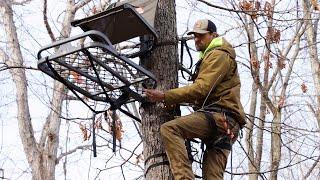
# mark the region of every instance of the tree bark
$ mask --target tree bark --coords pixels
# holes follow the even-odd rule
[[[177,87],[178,56],[177,51],[177,45],[178,41],[176,27],[176,22],[175,1],[169,0],[159,0],[155,20],[155,29],[157,30],[159,37],[158,42],[159,46],[156,46],[149,56],[141,60],[147,63],[145,64],[157,78],[158,82],[158,86],[157,89],[166,90]],[[144,146],[143,154],[146,161],[145,164],[145,171],[152,165],[160,162],[167,161],[167,157],[163,156],[152,158],[147,160],[150,156],[158,154],[165,153],[165,150],[160,135],[160,126],[165,122],[173,119],[173,113],[167,111],[160,102],[159,104],[149,104],[144,106],[142,114],[142,130]],[[160,179],[159,180],[171,179],[170,170],[169,165],[160,165],[152,168],[145,174],[146,180]]]
[[[315,24],[317,24],[312,22],[312,18],[310,10],[311,6],[309,1],[303,0],[303,4],[302,2],[304,13],[304,18],[306,22],[307,27],[306,30],[306,35],[311,63],[311,67],[312,71],[314,84],[316,93],[316,101],[317,103],[316,116],[319,130],[320,128],[320,63],[318,54],[317,43],[317,28]],[[320,20],[315,20],[318,21]]]
[[[32,125],[28,102],[28,94],[26,76],[25,69],[21,68],[14,69],[9,69],[16,87],[16,100],[18,113],[17,116],[19,131],[22,143],[27,159],[27,160],[31,167],[33,179],[44,179],[45,170],[42,165],[42,156],[37,146]],[[3,19],[5,30],[7,37],[7,41],[9,49],[9,54],[8,65],[11,66],[21,67],[23,64],[23,59],[21,51],[17,34],[17,30],[13,18],[13,13],[11,1],[3,1],[1,9],[3,15]]]
[[[35,140],[31,119],[28,102],[27,76],[26,78],[25,68],[11,68],[10,72],[16,87],[16,99],[18,111],[17,117],[18,121],[19,132],[25,154],[32,171],[32,178],[35,180],[55,180],[55,167],[57,163],[57,151],[59,143],[59,132],[61,121],[60,116],[63,97],[62,93],[64,88],[62,84],[55,81],[53,94],[51,104],[51,111],[46,120],[39,143]],[[14,67],[22,67],[24,62],[20,48],[16,27],[14,23],[13,17],[12,2],[4,0],[0,5],[2,15],[7,39],[10,58],[8,60],[8,65]],[[67,10],[63,24],[63,29],[61,33],[63,37],[68,37],[71,31],[71,27],[70,23],[74,18],[75,11],[74,6],[74,1],[70,0],[67,6]]]

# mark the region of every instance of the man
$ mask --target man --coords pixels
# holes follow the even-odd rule
[[[240,128],[245,124],[243,108],[240,101],[240,81],[235,59],[236,55],[234,50],[228,42],[217,34],[216,27],[212,21],[205,19],[196,21],[192,31],[188,32],[188,35],[194,35],[195,47],[200,53],[200,59],[197,65],[193,84],[187,86],[169,90],[164,92],[157,90],[146,89],[146,94],[151,102],[163,102],[168,106],[184,102],[195,104],[197,110],[189,115],[177,118],[162,125],[160,130],[166,150],[172,172],[174,176],[175,180],[190,179],[194,179],[194,176],[185,145],[185,139],[194,138],[199,138],[206,144],[206,148],[204,156],[202,174],[204,179],[212,180],[223,179],[223,175],[227,164],[227,159],[231,149],[231,146],[236,139]]]

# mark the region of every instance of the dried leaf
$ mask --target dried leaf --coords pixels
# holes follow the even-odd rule
[[[138,154],[140,155],[136,156],[136,160],[135,164],[138,165],[139,163],[144,161],[143,155],[142,154]]]
[[[253,7],[253,3],[249,2],[244,0],[245,1],[240,2],[239,4],[241,9],[246,11],[250,11]]]
[[[254,69],[258,69],[260,66],[258,61],[256,57],[254,56],[253,55],[250,61],[251,65]]]
[[[265,12],[269,20],[272,19],[272,15],[273,15],[272,11],[272,7],[270,3],[266,1],[264,8],[264,12]]]
[[[278,106],[277,104],[278,108],[282,108],[285,102],[285,98],[284,97],[280,97],[280,98],[278,102]]]
[[[304,84],[306,83],[302,83],[301,88],[303,93],[306,93],[308,89],[306,85]]]
[[[80,122],[79,127],[83,135],[83,140],[85,141],[90,139],[91,135],[91,133],[87,131],[86,126],[85,124],[82,124],[82,122]]]
[[[261,7],[261,3],[258,1],[256,1],[254,5],[255,9],[255,10],[259,11]]]
[[[269,27],[267,31],[266,39],[273,43],[278,43],[280,42],[281,34],[280,30],[270,27]]]
[[[111,114],[114,113],[110,110],[108,110],[107,113],[107,122],[109,127],[109,131],[111,134],[115,133],[116,139],[121,142],[121,141],[123,134],[124,130],[123,132],[122,124],[121,120],[117,114],[116,113],[115,119],[112,119],[112,118]],[[113,132],[113,123],[111,122],[115,121],[115,132]]]
[[[102,115],[101,115],[96,119],[95,123],[95,127],[93,128],[96,128],[98,130],[103,128],[102,125]]]
[[[260,11],[261,5],[259,1],[255,1],[254,4],[254,6],[253,11],[251,15],[253,19],[257,19],[258,17],[258,12]]]
[[[95,5],[91,10],[92,15],[93,14],[96,14],[97,13],[97,9]]]
[[[320,10],[320,6],[317,1],[318,0],[311,0],[311,3],[314,7],[314,9],[319,11]]]
[[[273,42],[278,43],[280,42],[281,34],[280,30],[274,29],[273,36],[274,36],[273,41]]]
[[[254,1],[256,2],[250,1],[249,2],[244,0],[239,3],[240,9],[244,10],[245,11],[249,11],[250,15],[251,15],[252,19],[257,19],[258,15],[258,11],[260,10],[261,6],[259,1]]]
[[[280,69],[284,69],[286,67],[285,58],[284,56],[283,58],[282,54],[280,57],[279,55],[278,61],[278,65]]]
[[[84,80],[80,77],[82,76],[77,73],[78,72],[73,71],[70,71],[70,79],[75,81],[76,83],[83,84]]]
[[[263,55],[263,59],[266,64],[268,64],[268,68],[272,68],[273,66],[273,65],[270,61],[270,55],[271,54],[267,53]]]

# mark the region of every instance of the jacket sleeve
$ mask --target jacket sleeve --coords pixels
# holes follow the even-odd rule
[[[217,50],[213,50],[205,56],[200,67],[198,76],[193,84],[186,86],[169,90],[165,92],[165,102],[167,105],[176,104],[184,102],[189,103],[195,103],[195,101],[204,100],[210,91],[212,89],[213,89],[211,93],[213,93],[215,87],[222,81],[229,70],[232,62],[227,53]]]

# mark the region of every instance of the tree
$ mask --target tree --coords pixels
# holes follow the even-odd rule
[[[177,50],[178,37],[177,39],[176,22],[175,1],[169,0],[159,0],[155,21],[155,28],[159,34],[159,38],[156,46],[149,56],[148,56],[141,60],[147,63],[145,64],[158,79],[158,88],[162,90],[166,90],[177,87],[178,55]],[[144,110],[142,114],[142,130],[144,146],[144,150],[143,153],[146,161],[145,166],[146,169],[155,164],[167,161],[165,154],[164,147],[160,135],[160,125],[167,121],[173,119],[174,112],[167,111],[161,104],[151,104],[147,106],[144,106]],[[170,179],[169,165],[160,165],[151,168],[146,175],[146,179]],[[152,157],[148,161],[148,157]]]
[[[5,63],[9,69],[16,87],[16,99],[18,110],[18,116],[17,116],[20,135],[24,149],[25,154],[32,171],[32,176],[34,180],[55,179],[55,167],[58,162],[57,159],[57,152],[59,144],[59,133],[61,121],[60,117],[62,104],[64,97],[64,86],[55,80],[53,91],[51,105],[51,110],[45,121],[40,139],[38,142],[36,139],[34,133],[29,107],[27,80],[26,73],[23,65],[24,61],[20,47],[16,27],[14,23],[13,8],[14,5],[23,5],[31,1],[29,0],[20,2],[5,0],[0,3],[1,12],[4,24],[8,47],[8,51],[6,56],[11,57],[6,59]],[[71,31],[71,27],[70,23],[74,18],[76,11],[90,1],[84,1],[76,5],[74,1],[71,0],[66,3],[67,8],[62,25],[61,36],[65,38],[69,36]],[[53,35],[49,25],[47,28],[52,39],[54,41]],[[46,0],[44,2],[45,6],[44,15],[46,12]]]
[[[177,53],[177,29],[185,32],[186,27],[190,27],[189,21],[204,17],[211,19],[218,25],[219,34],[226,36],[236,48],[238,65],[242,82],[242,99],[248,116],[245,131],[246,138],[238,141],[233,148],[232,163],[227,164],[226,177],[231,176],[235,179],[279,179],[284,178],[317,179],[319,171],[319,103],[319,53],[317,49],[319,45],[318,27],[319,17],[319,4],[315,1],[242,1],[225,1],[212,4],[208,1],[198,0],[176,1],[179,5],[175,7],[175,2],[159,0],[158,9],[155,27],[159,34],[159,40],[152,52],[141,59],[142,63],[158,77],[158,88],[162,90],[170,89],[184,83],[177,78],[178,62]],[[124,136],[131,137],[131,145],[124,139],[114,155],[111,151],[112,138],[102,115],[97,115],[95,121],[103,123],[97,134],[97,142],[98,158],[81,159],[90,156],[90,130],[92,124],[85,120],[92,120],[92,113],[74,119],[64,115],[72,112],[74,100],[66,95],[66,90],[61,84],[56,82],[52,85],[38,85],[30,80],[30,74],[35,77],[36,67],[27,66],[29,59],[24,52],[36,48],[23,46],[26,34],[22,34],[19,25],[19,5],[29,6],[30,0],[20,1],[0,0],[1,30],[6,35],[0,34],[0,73],[9,69],[16,91],[16,99],[18,110],[17,116],[20,134],[28,162],[34,179],[52,179],[61,177],[57,164],[63,162],[64,175],[67,180],[67,171],[71,172],[73,167],[70,162],[74,156],[85,163],[84,168],[89,169],[88,177],[103,178],[112,173],[123,179],[133,179],[128,169],[134,169],[141,179],[144,175],[148,179],[170,179],[169,166],[165,163],[166,159],[159,132],[160,125],[166,121],[173,119],[174,111],[163,108],[161,104],[147,104],[141,109],[143,118],[142,127],[119,114],[124,127]],[[68,37],[71,31],[70,23],[78,11],[77,18],[96,13],[110,2],[106,0],[83,0],[77,1],[69,0],[57,19],[62,24],[53,26],[56,18],[46,14],[46,1],[44,1],[44,24],[51,41]],[[32,113],[32,85],[44,88],[52,87],[53,91],[50,95],[49,112],[44,120],[40,134],[37,132]],[[81,129],[69,128],[78,134],[77,138],[67,138],[64,145],[62,142],[66,132],[64,128],[59,129],[63,123],[74,125],[83,125]],[[84,145],[69,146],[70,140],[81,141],[81,130],[89,141]],[[143,153],[146,166],[142,165],[141,140],[145,143]],[[138,109],[127,107],[139,116]],[[11,102],[0,102],[2,107]],[[185,19],[185,13],[189,13],[190,19]],[[74,166],[81,166],[78,160]],[[101,9],[100,2],[106,3]],[[132,125],[132,129],[126,129],[128,125]],[[75,153],[79,148],[83,153]],[[81,170],[81,177],[86,173]],[[5,116],[0,113],[2,121]],[[41,41],[41,45],[48,44]],[[176,13],[178,20],[176,24]]]

